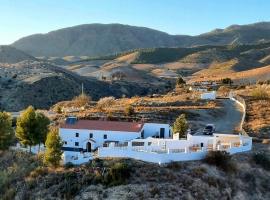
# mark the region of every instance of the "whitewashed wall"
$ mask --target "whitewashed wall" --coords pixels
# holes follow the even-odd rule
[[[197,135],[199,136],[195,135],[192,135],[188,134],[187,136],[187,140],[191,141],[190,142],[190,144],[199,145],[201,145],[202,142],[204,147],[205,147],[209,144],[213,144],[214,137],[213,136]]]
[[[62,157],[63,164],[71,163],[77,165],[81,164],[86,163],[93,159],[93,158],[91,153],[84,153],[69,151],[65,151],[62,156]]]
[[[134,140],[134,141],[139,142],[145,141],[145,146],[134,147],[130,145],[133,141],[128,143],[129,145],[125,147],[116,147],[112,144],[108,147],[102,147],[98,149],[98,155],[100,158],[111,157],[123,157],[136,159],[148,162],[159,163],[159,164],[172,162],[173,161],[180,161],[199,160],[204,159],[208,152],[206,146],[195,151],[188,149],[193,145],[199,144],[202,142],[205,144],[211,144],[217,145],[215,140],[219,141],[220,139],[215,136],[225,137],[225,134],[216,134],[212,137],[202,136],[192,136],[190,135],[188,140],[159,139],[155,139],[151,138]],[[232,154],[246,151],[250,151],[252,147],[252,139],[249,137],[235,135],[231,135],[227,138],[232,138],[232,141],[227,149],[222,149],[222,144],[218,145],[216,150],[224,150]],[[237,147],[233,147],[233,143],[235,138],[241,139],[240,146]],[[150,146],[147,146],[148,142],[152,142]],[[181,151],[172,151],[177,149]]]
[[[162,153],[164,154],[151,152],[134,151],[126,149],[115,148],[99,148],[98,151],[98,156],[101,158],[112,157],[131,158],[148,162],[156,163],[160,164],[167,163],[174,161],[182,161],[199,160],[203,159],[206,156],[207,152],[205,151],[196,152],[188,153]]]
[[[124,142],[124,141],[128,141],[141,137],[141,133],[139,132],[130,132],[110,131],[98,131],[94,130],[76,129],[65,129],[61,128],[60,131],[60,136],[62,140],[67,142],[68,143],[62,146],[64,147],[81,148],[86,149],[86,143],[89,141],[91,132],[94,136],[91,139],[95,141],[94,146],[91,148],[95,148],[101,146],[106,141],[111,141],[109,140]],[[75,146],[75,142],[79,142],[79,146]],[[105,134],[107,135],[107,139],[103,139]],[[79,133],[79,137],[76,137],[76,133]]]
[[[145,138],[153,136],[157,134],[159,135],[160,133],[160,128],[164,128],[165,129],[164,136],[165,138],[169,138],[170,126],[169,124],[165,124],[151,123],[145,123],[143,127],[144,133],[144,138]]]

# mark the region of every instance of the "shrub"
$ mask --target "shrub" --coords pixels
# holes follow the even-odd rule
[[[265,100],[269,98],[269,93],[268,95],[267,90],[261,87],[259,88],[257,88],[252,91],[251,94],[255,99],[260,100]]]
[[[130,105],[128,105],[125,109],[124,111],[126,116],[130,116],[134,114],[135,112],[134,108]]]
[[[73,99],[74,104],[78,107],[86,106],[87,105],[91,102],[92,98],[89,96],[85,94],[82,94],[78,96]]]
[[[225,78],[220,81],[224,84],[228,84],[231,85],[233,82],[231,78]]]
[[[30,177],[32,178],[36,178],[40,176],[46,176],[44,175],[48,174],[48,169],[44,167],[37,167],[35,170],[30,173]]]
[[[109,107],[114,104],[115,100],[115,98],[113,97],[103,97],[105,98],[101,98],[97,103],[97,108],[101,110],[103,110],[105,108]]]
[[[223,170],[224,171],[229,172],[233,172],[237,170],[236,165],[231,159],[231,156],[225,151],[210,151],[207,155],[204,161],[209,164],[212,165],[216,166]]]
[[[206,173],[206,169],[203,167],[195,167],[197,168],[193,168],[192,171],[192,175],[196,177],[202,177],[204,173],[205,174]]]
[[[255,163],[263,167],[264,169],[269,170],[270,170],[270,160],[268,156],[265,154],[267,153],[261,152],[254,154],[253,157],[252,157]]]
[[[55,109],[55,111],[59,114],[63,113],[62,112],[62,110],[61,106],[57,105]]]
[[[94,158],[96,159],[92,160],[91,165],[93,167],[103,167],[104,163],[103,165],[103,160],[102,160],[98,158]]]
[[[128,165],[124,163],[115,163],[109,170],[109,171],[105,178],[105,184],[110,185],[119,185],[125,183],[125,181],[129,178],[130,174],[130,170],[131,171]]]
[[[168,163],[166,167],[170,169],[181,169],[182,168],[182,164],[179,162],[172,162]]]
[[[182,77],[178,77],[176,80],[176,87],[180,87],[186,84],[186,83]]]
[[[64,165],[65,169],[69,169],[74,167],[74,164],[70,162],[68,162]]]

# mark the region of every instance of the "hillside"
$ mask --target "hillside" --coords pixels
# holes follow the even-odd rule
[[[34,56],[56,56],[60,57],[67,56],[103,56],[141,48],[166,47],[190,47],[200,45],[217,45],[240,44],[250,44],[266,42],[270,40],[270,22],[263,22],[249,25],[234,25],[224,29],[220,29],[196,36],[176,35],[172,35],[159,31],[143,27],[139,27],[119,24],[86,24],[62,29],[43,34],[37,34],[28,36],[20,39],[13,43],[13,46]]]
[[[261,74],[261,67],[264,67],[270,64],[270,43],[261,43],[263,44],[241,45],[209,46],[210,45],[186,48],[159,48],[141,49],[122,53],[118,55],[98,58],[88,58],[66,64],[66,68],[83,76],[94,77],[100,79],[104,77],[111,79],[115,73],[121,73],[124,80],[131,80],[137,82],[141,82],[142,81],[152,83],[163,81],[167,81],[163,78],[175,78],[179,76],[182,76],[190,78],[194,80],[220,79],[220,77],[225,75],[230,77],[230,73],[243,72],[250,70],[256,71],[258,69],[258,74]],[[260,76],[255,75],[257,72],[254,73],[254,78],[255,82]],[[251,74],[248,78],[252,78],[252,73],[248,72],[244,74]],[[268,77],[268,71],[266,71],[266,77]],[[155,78],[162,78],[161,80]]]
[[[77,56],[81,56],[85,55],[92,56],[99,56],[116,53],[138,48],[144,48],[161,46],[175,46],[179,44],[176,39],[166,33],[154,30],[148,28],[131,26],[118,24],[87,24],[68,28],[66,28],[50,32],[46,34],[38,34],[26,37],[19,40],[14,43],[13,46],[35,56],[66,56],[70,55]]]
[[[252,152],[233,155],[229,161],[219,160],[224,169],[228,168],[231,170],[225,170],[212,164],[201,161],[183,162],[173,163],[166,166],[160,166],[156,164],[146,163],[141,161],[122,159],[107,159],[101,160],[97,159],[90,163],[80,166],[72,166],[53,168],[45,167],[37,157],[31,154],[24,152],[16,152],[12,151],[0,152],[0,172],[1,183],[0,194],[3,199],[73,199],[77,200],[82,199],[117,199],[121,200],[128,199],[269,199],[269,194],[270,186],[269,182],[270,174],[266,166],[269,162],[269,149],[266,144],[261,144],[255,143]],[[109,178],[108,174],[110,170],[116,163],[127,166],[126,170],[114,170],[113,178]],[[265,151],[264,164],[255,160],[255,154]]]
[[[16,48],[9,46],[5,45],[1,45],[3,46],[0,46],[0,63],[8,63],[10,64],[19,62],[27,60],[35,60],[37,59],[27,54],[22,51],[16,49]]]
[[[37,108],[47,108],[60,101],[69,100],[81,93],[81,84],[84,83],[85,92],[95,100],[99,99],[100,97],[109,96],[121,97],[123,95],[129,96],[138,95],[143,95],[156,92],[163,92],[167,89],[164,87],[159,88],[160,85],[154,85],[150,83],[145,83],[137,84],[125,81],[114,81],[113,83],[99,80],[91,77],[84,77],[70,71],[43,61],[35,61],[27,60],[12,64],[0,63],[0,110],[14,111],[18,111],[23,109],[29,105],[32,105]]]

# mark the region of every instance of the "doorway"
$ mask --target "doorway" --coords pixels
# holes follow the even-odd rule
[[[89,142],[87,142],[86,146],[86,150],[87,152],[91,152],[91,143]]]
[[[164,138],[165,134],[165,128],[160,128],[160,138]]]

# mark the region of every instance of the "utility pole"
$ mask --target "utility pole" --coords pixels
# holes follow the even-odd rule
[[[84,95],[84,84],[82,82],[81,89],[81,94]]]

